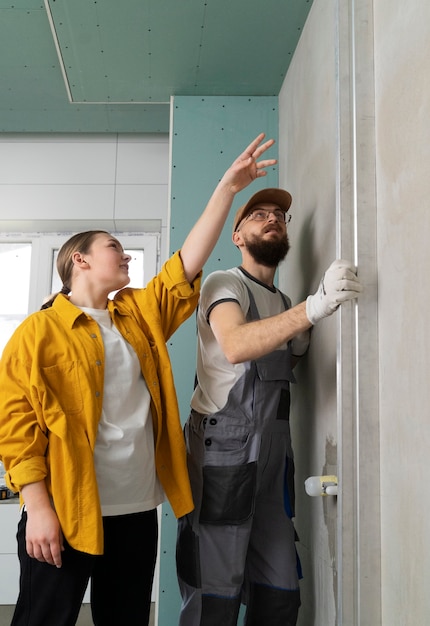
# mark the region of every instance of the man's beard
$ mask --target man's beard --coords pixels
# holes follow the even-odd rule
[[[290,247],[287,234],[281,238],[275,241],[269,241],[257,238],[256,236],[245,238],[245,244],[248,251],[254,260],[261,265],[272,268],[277,267],[280,262],[284,259],[288,252]]]

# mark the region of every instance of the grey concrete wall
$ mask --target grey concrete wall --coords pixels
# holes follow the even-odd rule
[[[314,3],[280,95],[280,142],[279,167],[280,185],[288,189],[293,197],[291,223],[288,230],[291,249],[280,273],[280,286],[297,303],[316,290],[323,272],[336,256],[336,86],[335,57],[336,17],[334,0]],[[296,488],[297,510],[296,525],[300,539],[298,549],[303,567],[301,625],[335,625],[335,591],[336,509],[333,499],[310,498],[304,492],[304,480],[310,475],[336,474],[337,451],[336,400],[336,319],[328,318],[313,329],[311,350],[296,369],[297,384],[292,393],[292,424],[296,462]]]
[[[430,6],[422,0],[414,0],[406,5],[398,0],[339,2],[335,0],[315,0],[280,96],[280,184],[292,191],[291,253],[280,274],[281,285],[297,302],[305,297],[334,255],[351,253],[358,264],[367,290],[352,315],[342,312],[314,329],[311,351],[297,371],[299,382],[293,397],[293,415],[297,468],[299,550],[304,566],[302,626],[330,625],[427,624],[430,618],[430,598],[425,588],[430,577],[429,553],[430,523],[428,518],[429,492],[426,486],[430,441],[429,412],[430,388],[428,384],[430,334],[427,328],[430,216],[428,211],[430,158],[429,139],[430,90],[428,77],[430,53],[428,30]],[[338,501],[307,498],[301,486],[307,475],[342,472],[342,464],[345,476]],[[345,386],[351,397],[345,402]],[[351,374],[349,385],[344,372]]]
[[[430,544],[429,491],[426,479],[430,466],[430,384],[430,334],[426,317],[430,302],[429,280],[430,256],[430,214],[428,208],[430,193],[430,84],[428,79],[430,67],[430,4],[422,0],[405,3],[398,0],[379,0],[375,5],[375,32],[376,108],[379,301],[378,311],[380,343],[381,487],[382,569],[382,592],[383,624],[402,626],[406,624],[428,624],[430,619],[430,596],[427,589],[430,578]]]

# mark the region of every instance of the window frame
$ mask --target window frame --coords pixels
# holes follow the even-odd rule
[[[28,298],[28,314],[39,310],[45,297],[51,293],[53,251],[59,248],[74,233],[46,233],[0,234],[0,243],[31,243],[31,253],[30,284]],[[144,250],[144,274],[146,282],[159,272],[160,256],[160,233],[143,233],[113,232],[125,249],[139,249]]]

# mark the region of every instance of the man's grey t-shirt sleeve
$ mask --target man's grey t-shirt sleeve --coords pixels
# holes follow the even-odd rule
[[[199,308],[202,314],[208,323],[211,311],[219,304],[226,302],[237,302],[242,309],[245,316],[249,306],[249,297],[246,288],[240,278],[231,271],[216,271],[209,275],[202,287]]]

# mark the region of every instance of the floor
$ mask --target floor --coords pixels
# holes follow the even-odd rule
[[[83,604],[76,626],[92,626],[93,624],[91,617],[91,612],[89,604]],[[10,626],[11,619],[13,614],[14,606],[8,605],[0,605],[0,626]],[[150,619],[149,626],[154,626],[154,603],[151,609],[151,614]]]

